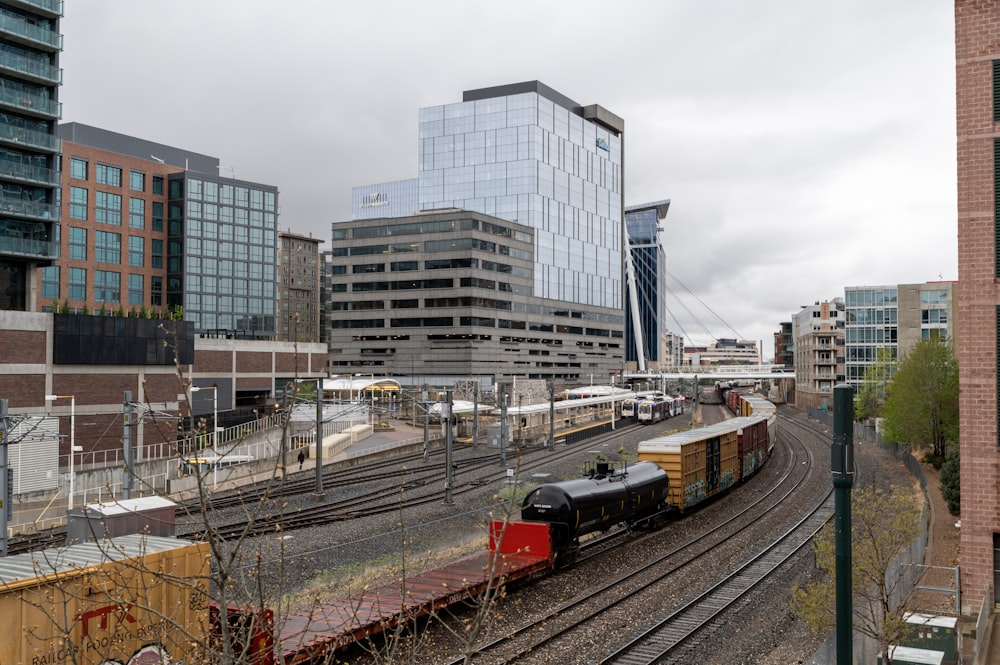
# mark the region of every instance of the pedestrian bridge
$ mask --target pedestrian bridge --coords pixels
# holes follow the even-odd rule
[[[706,365],[696,366],[663,367],[656,370],[623,372],[624,382],[643,381],[713,379],[724,381],[743,379],[763,380],[768,379],[796,379],[793,368],[782,365]]]

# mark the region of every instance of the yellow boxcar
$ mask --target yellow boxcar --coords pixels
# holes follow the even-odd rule
[[[638,445],[638,459],[642,461],[653,461],[665,470],[669,478],[668,503],[682,512],[733,486],[739,480],[738,435],[739,426],[727,421],[719,424],[648,440]]]
[[[56,665],[67,664],[201,662],[210,632],[208,575],[209,571],[208,544],[163,537],[134,535],[0,558],[0,613],[7,627],[0,639],[0,663],[7,665]]]

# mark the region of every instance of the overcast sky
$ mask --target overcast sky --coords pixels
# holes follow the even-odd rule
[[[597,103],[625,119],[626,204],[672,199],[663,235],[670,275],[668,328],[701,345],[726,336],[762,341],[766,359],[773,355],[773,332],[802,305],[843,296],[843,287],[957,279],[953,3],[936,0],[845,0],[835,3],[806,0],[651,0],[647,2],[414,0],[346,2],[330,0],[171,0],[95,0],[66,2],[63,21],[63,118],[221,158],[222,174],[279,187],[282,229],[326,239],[329,247],[331,222],[350,219],[352,186],[416,177],[418,108],[461,101],[462,91],[536,79],[584,105]]]

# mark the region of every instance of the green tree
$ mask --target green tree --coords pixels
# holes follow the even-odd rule
[[[942,495],[946,502],[950,513],[956,516],[960,514],[960,461],[959,452],[956,447],[948,455],[940,471],[940,486]]]
[[[890,569],[897,556],[919,536],[922,529],[921,516],[923,507],[918,495],[907,489],[899,489],[889,492],[870,487],[853,492],[852,510],[852,584],[855,630],[878,641],[884,664],[890,662],[888,649],[913,629],[902,619],[908,608],[909,593],[904,593],[902,567],[896,567],[897,573],[890,573]],[[829,522],[816,537],[813,546],[818,568],[827,574],[819,581],[792,589],[791,610],[818,634],[826,634],[834,629],[836,620],[836,570],[835,523]]]
[[[959,389],[957,360],[950,346],[936,339],[921,340],[901,362],[890,384],[889,394],[881,412],[885,420],[885,433],[891,440],[908,443],[914,446],[930,445],[938,465],[945,459],[948,444],[957,441],[959,424]]]
[[[879,348],[875,361],[867,366],[861,383],[854,400],[855,418],[861,422],[873,418],[879,417],[888,392],[888,387],[897,366],[894,349],[887,347]]]

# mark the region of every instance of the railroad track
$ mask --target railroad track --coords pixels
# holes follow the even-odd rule
[[[209,537],[229,540],[312,527],[399,511],[442,501],[441,489],[429,489],[444,481],[444,464],[437,466],[436,472],[423,473],[418,476],[419,481],[404,477],[409,471],[394,471],[383,474],[387,485],[345,499],[290,511],[262,512],[262,502],[270,497],[264,494],[255,501],[244,501],[241,505],[249,507],[255,514],[229,523],[201,525],[197,528],[177,533],[178,537],[199,540]],[[632,425],[554,450],[538,448],[523,450],[514,462],[518,468],[518,476],[523,478],[532,471],[567,458],[578,457],[582,451],[613,442],[623,434],[644,427],[640,425]],[[482,489],[483,485],[500,482],[508,477],[507,469],[497,470],[497,454],[480,457],[472,463],[462,460],[453,475],[452,498]]]
[[[601,621],[601,615],[614,607],[633,601],[633,594],[656,593],[655,589],[675,579],[691,567],[699,565],[707,553],[726,546],[727,542],[737,534],[765,521],[806,482],[815,461],[809,448],[790,435],[779,435],[781,440],[789,442],[789,460],[778,481],[764,494],[715,527],[632,570],[541,614],[522,626],[506,631],[504,637],[479,645],[477,654],[503,653],[502,659],[494,662],[511,663],[525,661],[543,654],[546,648],[587,628],[592,622]],[[463,659],[456,659],[448,665],[458,665]]]

